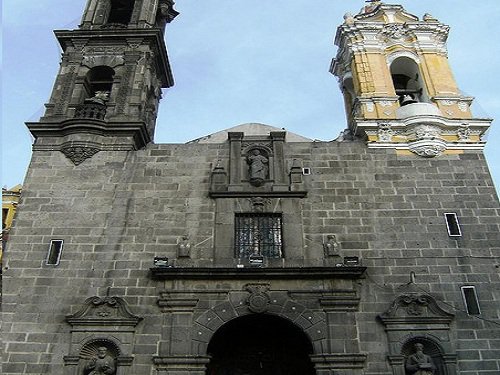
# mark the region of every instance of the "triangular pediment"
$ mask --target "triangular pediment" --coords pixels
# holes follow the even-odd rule
[[[244,133],[244,136],[256,136],[269,137],[271,132],[286,132],[285,138],[286,142],[312,142],[312,140],[297,134],[290,132],[285,129],[259,123],[246,123],[208,135],[192,140],[186,143],[199,143],[203,144],[210,143],[223,143],[227,141],[229,132],[239,132]]]

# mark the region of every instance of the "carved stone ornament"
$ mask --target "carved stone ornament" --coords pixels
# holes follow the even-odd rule
[[[252,212],[264,212],[266,208],[270,203],[270,201],[268,198],[258,197],[251,197],[253,198],[249,198],[252,209]]]
[[[367,102],[365,103],[367,111],[368,112],[374,112],[375,106],[373,102]]]
[[[454,316],[453,315],[441,309],[434,298],[428,294],[416,292],[409,292],[400,295],[395,299],[389,309],[379,317],[383,320],[393,318],[413,318],[420,317],[433,318],[442,317],[448,319]]]
[[[68,146],[61,148],[61,152],[76,165],[80,164],[100,151],[98,148],[79,145],[75,145],[73,146]]]
[[[409,150],[414,153],[422,157],[430,158],[438,156],[442,154],[446,150],[446,146],[444,142],[438,141],[427,141],[425,142],[415,142],[409,146]]]
[[[470,128],[468,124],[461,124],[458,129],[457,132],[458,137],[460,141],[468,141],[470,137],[471,133],[471,132]]]
[[[66,321],[72,325],[118,325],[122,326],[126,325],[131,326],[136,326],[142,318],[131,313],[125,301],[119,297],[105,297],[103,298],[95,296],[87,299],[84,303],[83,307],[76,313],[66,317]]]
[[[432,139],[440,137],[441,133],[441,132],[440,128],[435,126],[429,125],[420,125],[415,128],[415,135],[418,140],[425,139]]]
[[[461,112],[466,112],[469,106],[468,103],[462,101],[457,103],[458,107]]]
[[[388,38],[397,40],[402,39],[408,36],[409,30],[408,30],[406,25],[405,24],[401,24],[395,23],[396,24],[391,24],[385,25],[385,26],[381,32],[381,34]]]
[[[389,123],[380,123],[377,131],[378,137],[380,142],[391,142],[394,132]]]
[[[263,313],[267,311],[271,300],[268,292],[270,287],[269,284],[247,284],[245,287],[248,292],[250,292],[250,296],[246,300],[249,310],[255,313]]]

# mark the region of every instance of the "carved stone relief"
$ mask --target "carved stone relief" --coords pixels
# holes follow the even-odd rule
[[[61,152],[76,165],[80,164],[100,151],[98,148],[81,145],[74,145],[70,146],[63,146]]]
[[[378,127],[378,131],[377,132],[379,139],[379,141],[384,142],[391,142],[394,134],[394,131],[389,123],[380,123]]]
[[[244,287],[250,294],[246,301],[248,307],[251,312],[258,313],[263,313],[267,311],[269,307],[271,301],[270,297],[268,293],[270,288],[270,284],[248,284]]]

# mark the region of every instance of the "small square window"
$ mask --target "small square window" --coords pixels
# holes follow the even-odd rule
[[[311,173],[311,169],[309,167],[305,167],[303,168],[302,169],[303,175],[310,175]]]
[[[248,259],[261,256],[271,258],[278,258],[282,257],[283,244],[282,237],[282,219],[281,214],[252,214],[237,214],[235,218],[235,257],[242,259]]]
[[[59,263],[63,247],[63,240],[51,240],[46,260],[46,265],[58,265]]]
[[[466,306],[467,312],[470,315],[480,315],[480,311],[479,302],[477,296],[476,291],[474,286],[462,286],[461,289],[464,302],[465,306]]]

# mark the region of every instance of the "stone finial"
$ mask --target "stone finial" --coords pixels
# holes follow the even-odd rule
[[[343,16],[345,24],[350,25],[354,24],[355,23],[355,19],[353,15],[351,13],[347,13]]]
[[[423,20],[426,22],[440,22],[437,19],[428,13],[425,13],[423,17]]]

